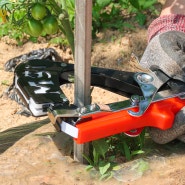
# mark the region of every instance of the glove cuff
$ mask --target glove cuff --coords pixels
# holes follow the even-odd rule
[[[148,42],[155,36],[161,33],[163,33],[169,31],[180,31],[185,33],[185,15],[177,14],[171,14],[167,15],[161,16],[154,20],[150,25],[148,29]]]

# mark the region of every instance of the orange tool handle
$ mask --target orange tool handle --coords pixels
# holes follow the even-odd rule
[[[131,116],[127,110],[138,111],[138,107],[119,111],[115,112],[101,112],[96,115],[91,115],[90,119],[83,123],[75,125],[78,129],[78,138],[75,138],[76,143],[80,144],[91,141],[106,137],[120,133],[128,131],[145,127],[156,127],[160,129],[165,130],[171,128],[173,124],[176,113],[185,105],[185,99],[181,99],[177,97],[172,97],[174,98],[170,98],[157,102],[153,102],[142,116],[138,117]]]

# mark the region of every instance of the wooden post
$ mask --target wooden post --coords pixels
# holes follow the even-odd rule
[[[91,71],[91,43],[92,35],[91,37],[92,25],[92,0],[75,0],[75,8],[76,12],[75,21],[75,94],[75,103],[78,107],[82,107],[83,106],[91,103],[90,91]],[[76,160],[82,163],[84,163],[85,159],[83,158],[82,154],[89,155],[89,144],[78,144],[74,143],[74,160]]]

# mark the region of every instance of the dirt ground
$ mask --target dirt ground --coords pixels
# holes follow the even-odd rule
[[[55,49],[65,61],[73,62],[69,50],[64,52],[59,46],[53,45],[49,45],[44,43],[34,44],[29,42],[21,46],[16,46],[10,39],[4,38],[0,40],[0,94],[3,94],[0,99],[0,181],[2,185],[91,185],[100,185],[104,184],[111,185],[157,185],[185,185],[185,166],[183,161],[185,161],[185,146],[183,143],[175,142],[170,145],[160,146],[153,144],[152,153],[142,158],[149,163],[149,169],[143,174],[137,174],[133,169],[133,163],[120,164],[122,168],[115,173],[112,179],[106,182],[97,180],[92,173],[86,172],[85,166],[75,161],[67,155],[70,151],[72,143],[67,144],[69,149],[66,154],[62,151],[62,135],[57,133],[47,117],[47,116],[39,118],[22,116],[16,113],[22,108],[17,103],[9,99],[4,93],[13,80],[13,73],[4,71],[4,64],[10,59],[33,50],[47,47],[51,47]],[[92,57],[92,65],[129,71],[140,70],[136,62],[131,59],[131,52],[140,58],[146,46],[146,29],[142,28],[131,34],[128,32],[110,41],[109,38],[114,38],[113,36],[119,34],[115,31],[110,31],[105,34],[100,34],[99,38],[104,38],[106,42],[98,42],[93,46]],[[93,102],[100,103],[108,103],[122,100],[122,97],[100,89],[95,89],[92,94]],[[73,90],[65,88],[68,97],[73,97]]]

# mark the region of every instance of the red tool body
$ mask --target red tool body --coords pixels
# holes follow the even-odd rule
[[[185,99],[181,99],[177,97],[167,99],[152,103],[150,106],[142,116],[136,117],[131,116],[128,112],[128,109],[115,112],[98,112],[100,113],[90,115],[90,120],[83,123],[75,125],[78,129],[78,138],[75,138],[75,141],[79,144],[102,138],[123,132],[126,132],[139,129],[140,133],[142,131],[141,128],[148,127],[156,127],[160,129],[165,130],[171,128],[176,114],[185,104]],[[137,111],[139,108],[132,108],[133,111]]]

